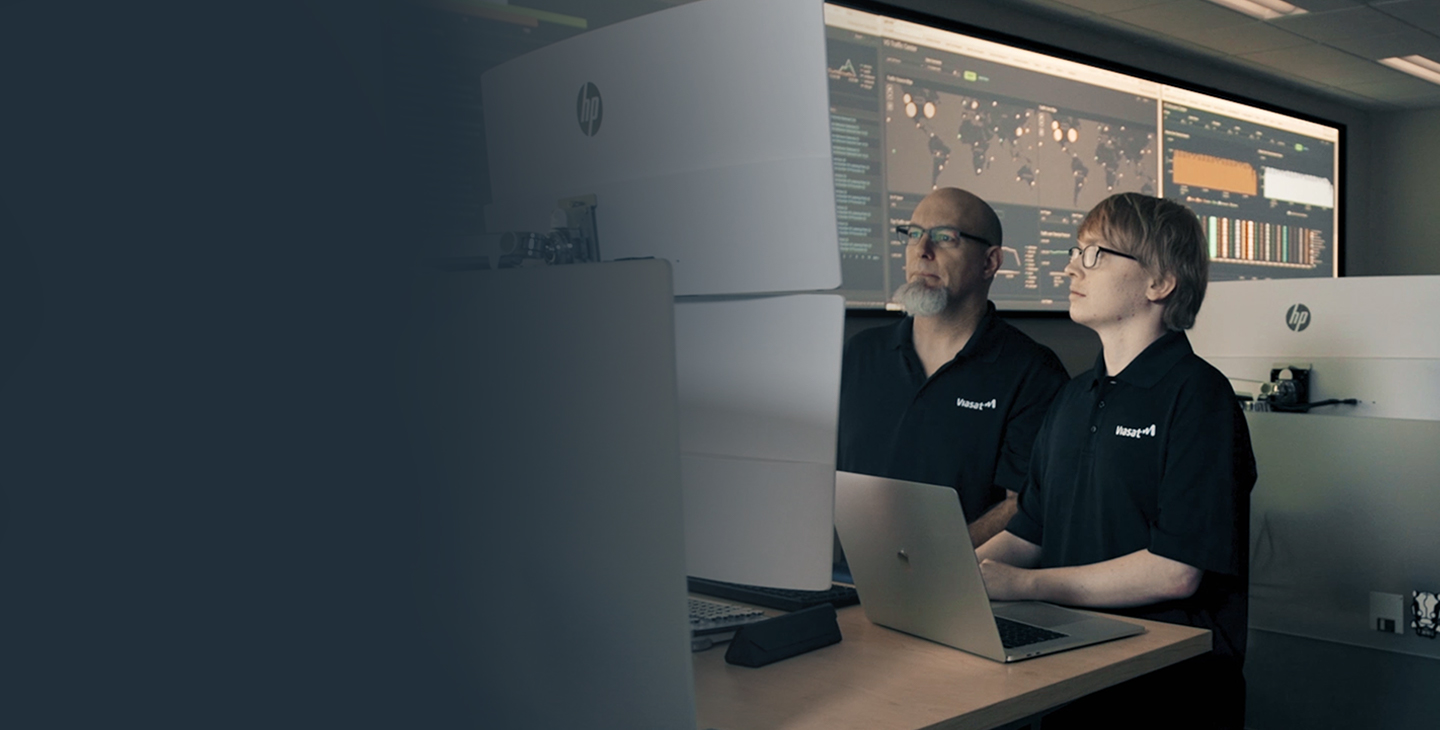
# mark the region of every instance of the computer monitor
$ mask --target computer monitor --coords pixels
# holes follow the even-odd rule
[[[486,72],[482,80],[493,202],[485,209],[488,232],[546,231],[557,199],[588,194],[597,196],[596,223],[601,260],[655,256],[672,262],[676,296],[827,290],[839,285],[822,5],[818,0],[703,0],[617,23],[549,46]]]
[[[1275,370],[1292,365],[1307,370],[1308,402],[1355,399],[1359,402],[1320,407],[1310,413],[1323,416],[1440,420],[1440,332],[1432,325],[1432,314],[1440,304],[1440,276],[1385,276],[1314,280],[1220,282],[1210,286],[1193,328],[1187,332],[1195,352],[1230,377],[1238,392],[1254,396],[1261,383],[1273,381]]]
[[[838,287],[840,275],[830,137],[823,4],[818,0],[701,0],[574,36],[491,70],[483,78],[486,131],[494,200],[487,210],[488,231],[545,230],[557,198],[594,194],[600,259],[666,258],[673,270],[687,573],[701,578],[812,590],[831,586],[834,468],[844,310],[842,297],[812,293]]]
[[[903,281],[904,245],[893,233],[895,225],[907,222],[917,202],[936,187],[956,186],[970,190],[994,205],[1004,224],[1004,262],[990,292],[1002,310],[1067,310],[1068,282],[1062,274],[1080,219],[1097,203],[1114,193],[1137,192],[1179,200],[1197,212],[1210,240],[1211,281],[1339,276],[1340,252],[1340,168],[1343,126],[1201,92],[1149,73],[1095,60],[1080,61],[1054,50],[930,17],[860,0],[825,5],[844,295],[851,308],[895,308],[889,297]]]
[[[841,357],[844,339],[844,303],[838,294],[820,293],[770,297],[678,301],[675,308],[677,381],[680,409],[680,444],[686,526],[687,572],[693,576],[731,582],[813,590],[829,588],[833,561],[832,529]]]
[[[1424,549],[1440,540],[1432,515],[1440,509],[1440,452],[1440,335],[1432,315],[1440,306],[1440,276],[1378,276],[1315,280],[1221,282],[1210,287],[1189,337],[1195,352],[1223,372],[1241,393],[1274,378],[1280,368],[1295,366],[1308,371],[1308,403],[1332,403],[1303,412],[1267,412],[1263,404],[1247,414],[1259,477],[1251,496],[1251,549],[1249,616],[1250,628],[1381,650],[1440,658],[1440,648],[1427,641],[1417,650],[1380,628],[1366,595],[1401,594],[1409,606],[1410,591],[1440,585],[1440,574]],[[1395,633],[1413,634],[1408,608],[1394,627]]]

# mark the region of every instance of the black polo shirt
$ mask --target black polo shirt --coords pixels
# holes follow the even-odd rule
[[[842,373],[837,467],[846,471],[955,487],[968,520],[973,520],[1004,497],[1006,489],[1018,491],[1023,487],[1033,442],[1053,396],[1069,377],[1056,355],[998,317],[991,303],[972,338],[956,356],[928,378],[913,344],[913,320],[909,316],[892,326],[873,328],[854,335],[846,345]]]
[[[1116,613],[1212,629],[1215,655],[1237,672],[1244,656],[1247,626],[1249,496],[1257,475],[1246,421],[1225,375],[1194,354],[1183,332],[1171,332],[1154,342],[1116,376],[1107,376],[1102,353],[1093,369],[1071,381],[1056,398],[1037,439],[1018,513],[1006,529],[1042,548],[1041,567],[1086,565],[1145,550],[1204,570],[1199,590],[1189,598],[1127,609],[1115,609]]]

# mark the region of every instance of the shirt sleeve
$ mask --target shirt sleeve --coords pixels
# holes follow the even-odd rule
[[[1046,357],[1038,358],[1023,382],[1019,393],[1005,423],[999,459],[995,469],[994,484],[1006,490],[1020,492],[1026,488],[1030,462],[1037,436],[1054,397],[1069,379],[1061,363],[1051,353],[1045,352]]]
[[[1248,559],[1249,497],[1256,478],[1255,463],[1246,422],[1227,381],[1215,370],[1202,371],[1182,387],[1171,420],[1160,485],[1158,489],[1156,519],[1151,528],[1150,552],[1209,571],[1235,576],[1243,575],[1244,562]]]
[[[877,474],[877,445],[873,436],[866,433],[866,420],[874,417],[873,404],[876,400],[874,392],[881,380],[867,371],[867,364],[873,360],[873,338],[878,332],[865,330],[846,341],[843,349],[836,440],[837,438],[836,468],[843,471]]]
[[[1006,527],[1007,531],[1035,545],[1041,545],[1043,540],[1043,522],[1045,493],[1044,486],[1053,416],[1053,409],[1048,409],[1043,419],[1034,443],[1025,481],[1019,492],[1018,509]]]

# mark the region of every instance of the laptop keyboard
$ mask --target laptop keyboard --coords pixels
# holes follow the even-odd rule
[[[1015,648],[1059,638],[1065,638],[1066,634],[1060,633],[1003,618],[997,617],[995,619],[1004,648]]]

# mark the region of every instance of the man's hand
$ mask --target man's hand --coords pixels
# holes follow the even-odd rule
[[[1033,600],[1033,570],[1016,567],[996,560],[985,559],[980,562],[980,568],[988,595],[991,600]]]

